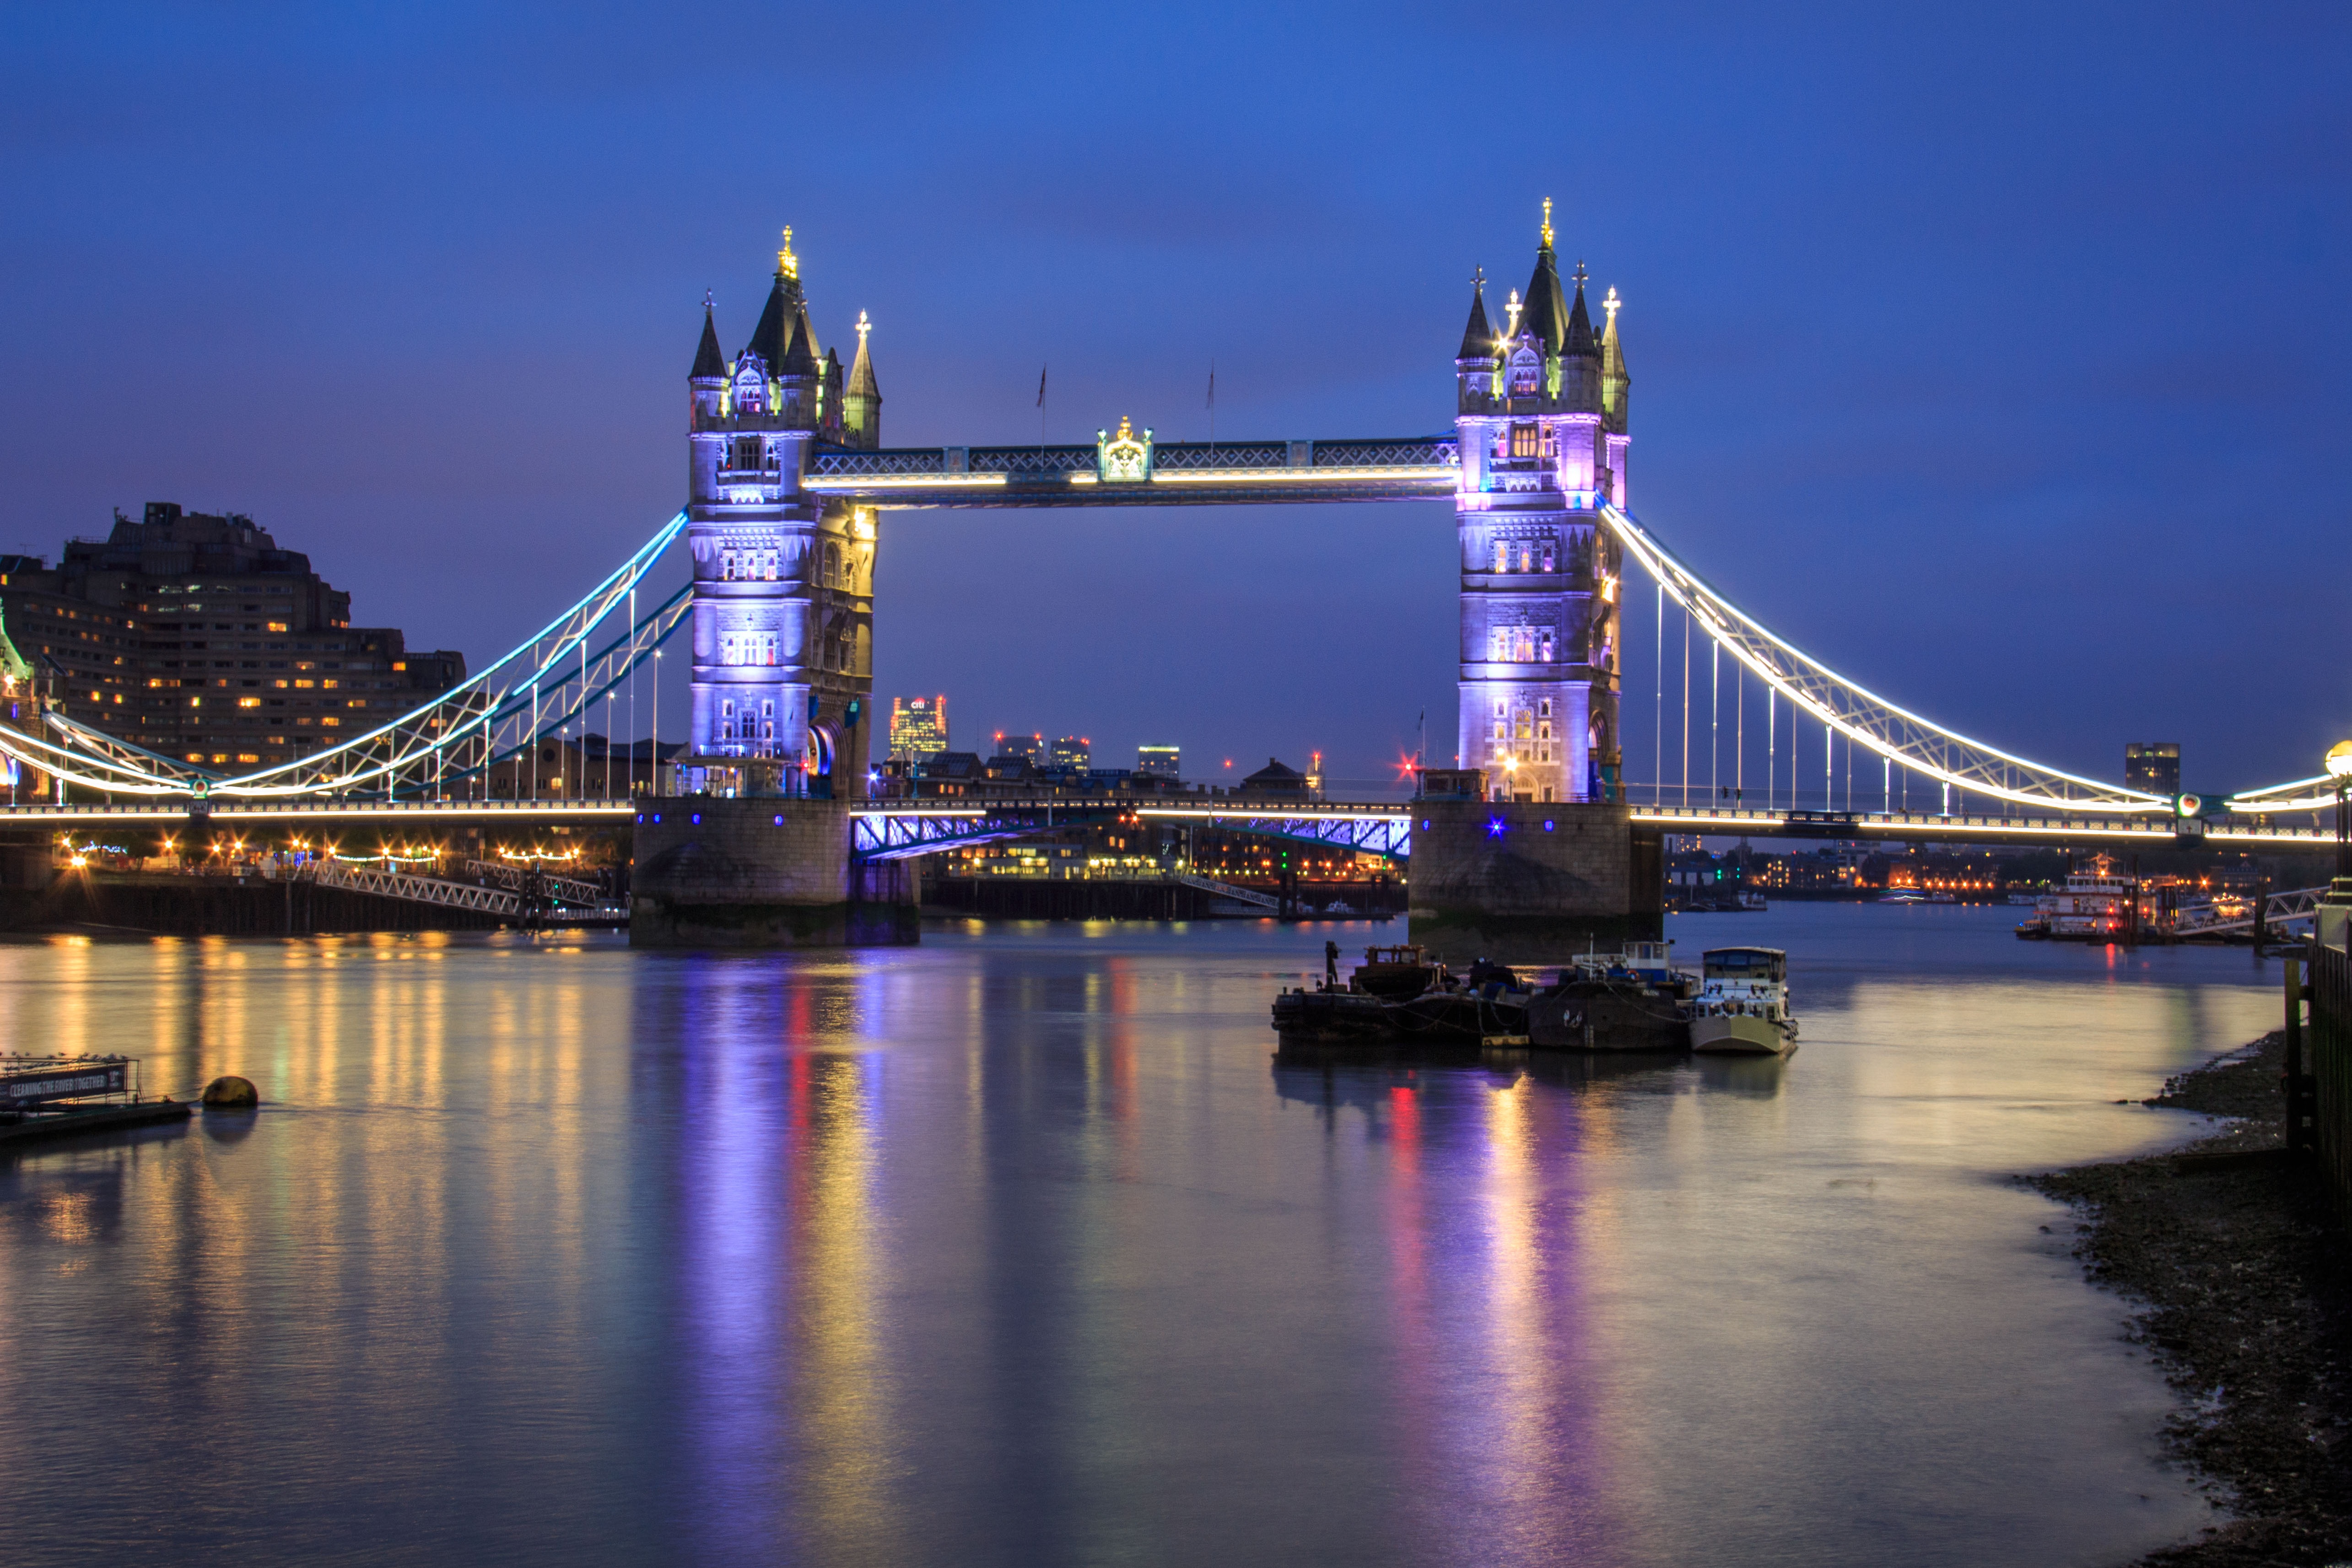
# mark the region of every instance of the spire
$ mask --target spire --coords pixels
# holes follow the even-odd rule
[[[1601,349],[1602,412],[1606,429],[1622,434],[1626,427],[1627,405],[1630,384],[1617,328],[1617,314],[1622,303],[1612,287],[1602,300],[1606,317]]]
[[[727,366],[715,329],[712,299],[707,291],[705,304],[705,319],[698,346],[690,373],[690,380],[724,380],[728,374]]]
[[[760,356],[770,377],[778,375],[788,348],[793,321],[793,307],[786,295],[786,279],[780,270],[757,326],[744,351]]]
[[[874,370],[868,346],[868,339],[871,324],[866,313],[862,309],[856,327],[858,341],[847,387],[848,396],[879,399],[878,384]]]
[[[771,374],[778,376],[817,376],[820,368],[816,354],[816,347],[808,319],[805,306],[802,304],[795,307],[790,339],[780,368],[772,364]]]
[[[1495,335],[1483,303],[1483,268],[1479,268],[1474,276],[1474,297],[1457,360],[1487,361],[1495,357]]]
[[[1564,354],[1596,358],[1599,351],[1586,305],[1584,290],[1588,274],[1580,259],[1574,274],[1575,289],[1572,307],[1570,310],[1562,346],[1559,350]]]

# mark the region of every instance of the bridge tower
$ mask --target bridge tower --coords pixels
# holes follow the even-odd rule
[[[749,344],[731,362],[723,357],[709,301],[690,376],[688,537],[693,573],[691,713],[684,788],[723,794],[791,794],[848,799],[863,796],[868,758],[876,515],[870,507],[812,497],[802,485],[814,444],[871,449],[878,444],[880,396],[861,315],[856,367],[846,384],[837,355],[818,349],[787,227],[765,308]]]
[[[1546,200],[1535,268],[1524,298],[1511,295],[1499,329],[1488,314],[1480,275],[1457,361],[1459,465],[1457,505],[1461,604],[1458,745],[1461,768],[1484,769],[1491,799],[1535,802],[1612,801],[1622,799],[1619,713],[1621,552],[1597,517],[1601,502],[1625,503],[1627,375],[1617,335],[1615,291],[1608,297],[1606,330],[1594,334],[1580,262],[1570,295],[1557,269],[1550,200]]]

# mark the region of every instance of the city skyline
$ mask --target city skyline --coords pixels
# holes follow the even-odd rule
[[[909,8],[924,47],[884,63],[823,22],[799,44],[834,60],[870,128],[815,126],[824,158],[707,137],[700,50],[583,23],[551,68],[540,29],[509,20],[465,37],[474,68],[446,76],[456,12],[149,35],[129,21],[59,14],[23,28],[7,189],[45,227],[2,263],[20,296],[49,303],[12,324],[11,477],[0,547],[43,552],[154,497],[262,518],[423,643],[494,656],[677,505],[678,380],[707,287],[732,346],[757,315],[760,260],[793,224],[828,345],[868,314],[896,442],[1085,440],[1122,415],[1186,437],[1219,435],[1439,431],[1470,270],[1519,267],[1546,195],[1558,199],[1561,252],[1622,293],[1628,356],[1643,395],[1635,512],[1780,632],[1913,709],[2025,754],[2108,779],[2127,739],[2177,736],[2186,787],[2210,790],[2305,774],[2352,720],[2341,678],[2281,653],[2255,684],[2210,648],[2258,603],[2266,624],[2324,623],[2347,558],[2330,443],[2350,396],[2330,372],[2349,325],[2329,264],[2344,246],[2340,23],[2312,11],[2215,31],[2194,7],[2145,12],[2124,49],[2092,18],[2032,15],[2033,59],[2008,48],[2023,11],[1950,20],[1717,17],[1721,54],[1678,55],[1651,23],[1531,29],[1609,76],[1612,106],[1585,145],[1501,160],[1444,106],[1487,68],[1478,37],[1407,23],[1360,33],[1307,14],[1281,19],[1247,60],[1114,18],[1087,49],[1137,45],[1124,89],[1085,83],[1040,108],[1021,84],[1073,78],[1073,46],[1044,24]],[[1341,777],[1376,777],[1413,747],[1421,712],[1452,710],[1449,529],[1441,504],[885,518],[877,570],[877,689],[958,687],[974,713],[1012,710],[1050,673],[1058,713],[1123,754],[1122,712],[1168,714],[1202,756],[1258,757],[1311,731]],[[140,440],[86,420],[131,341],[143,361]],[[1467,171],[1460,180],[1266,184],[1265,147],[1288,166]],[[1346,64],[1298,95],[1251,92],[1267,61],[1315,45]],[[1633,606],[1624,651],[1628,763],[1639,758],[1650,667]],[[152,110],[163,72],[212,80],[235,105],[195,119]],[[929,103],[951,80],[971,136],[942,139]],[[2263,549],[2231,544],[2252,497]],[[1223,119],[1188,108],[1205,78]],[[1038,562],[1055,585],[1023,616]]]

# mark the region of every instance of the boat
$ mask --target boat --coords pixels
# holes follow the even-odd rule
[[[1681,1051],[1690,1043],[1685,1006],[1696,988],[1690,976],[1673,967],[1670,942],[1634,941],[1615,955],[1586,954],[1563,971],[1558,983],[1536,994],[1528,1006],[1528,1034],[1532,1046],[1597,1051]]]
[[[2098,854],[2069,874],[2063,888],[2039,897],[2036,920],[2049,939],[2105,943],[2128,940],[2134,927],[2137,888],[2133,879],[2114,874],[2111,857]],[[2029,939],[2024,925],[2020,925],[2019,935]]]
[[[1782,950],[1759,947],[1731,947],[1707,950],[1703,956],[1700,992],[1688,1005],[1690,1044],[1695,1052],[1782,1055],[1794,1049],[1799,1027],[1789,1007],[1786,985],[1786,955]]]
[[[1528,1009],[1534,992],[1511,968],[1481,959],[1475,961],[1467,977],[1458,983],[1444,982],[1410,999],[1387,1004],[1385,1011],[1399,1032],[1412,1038],[1482,1044],[1491,1042],[1528,1043]]]
[[[1883,894],[1876,902],[1884,904],[1913,904],[1927,902],[1925,894],[1906,890],[1889,892]]]
[[[1339,988],[1328,988],[1311,989],[1301,988],[1281,991],[1272,1006],[1272,1026],[1285,1040],[1308,1043],[1346,1043],[1390,1040],[1397,1034],[1381,997]]]
[[[1420,995],[1439,983],[1444,967],[1429,962],[1423,946],[1409,945],[1372,946],[1365,948],[1365,961],[1353,971],[1349,983],[1350,989],[1385,998],[1404,999]]]

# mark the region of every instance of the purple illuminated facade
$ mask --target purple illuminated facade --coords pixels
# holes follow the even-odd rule
[[[766,307],[749,345],[730,361],[723,356],[709,305],[690,377],[688,537],[694,577],[689,754],[681,759],[695,788],[842,796],[863,795],[871,725],[872,601],[877,517],[872,508],[811,495],[802,486],[813,444],[870,449],[878,444],[879,394],[860,317],[857,357],[845,378],[836,354],[817,348],[787,230]]]
[[[1530,801],[1610,800],[1622,799],[1619,721],[1622,587],[1620,550],[1597,518],[1601,503],[1625,504],[1627,376],[1617,334],[1613,289],[1601,334],[1591,329],[1580,263],[1570,291],[1558,274],[1548,201],[1536,267],[1525,297],[1511,295],[1499,327],[1489,316],[1479,281],[1457,359],[1461,624],[1458,750],[1462,768],[1484,769],[1492,798]]]

